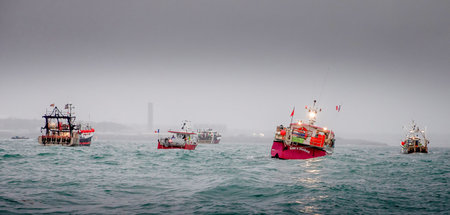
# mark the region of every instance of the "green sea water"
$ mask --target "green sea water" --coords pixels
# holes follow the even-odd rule
[[[216,145],[199,145],[194,151],[176,150],[157,150],[155,141],[96,141],[89,147],[40,146],[36,140],[0,140],[0,214],[43,214],[54,213],[87,214],[275,214],[450,214],[450,149],[430,146],[430,154],[400,154],[400,146],[354,146],[337,143],[334,155],[308,160],[281,160],[269,158],[271,142],[222,142]]]

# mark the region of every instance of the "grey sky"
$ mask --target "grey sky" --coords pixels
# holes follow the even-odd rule
[[[364,1],[260,1],[169,1],[7,1],[1,0],[0,8],[0,117],[39,118],[49,104],[55,102],[60,105],[70,101],[76,105],[79,116],[85,119],[90,115],[91,120],[146,124],[146,108],[149,101],[155,103],[155,124],[178,124],[183,118],[202,123],[225,123],[230,128],[254,128],[271,131],[278,124],[288,122],[291,109],[295,104],[297,119],[305,116],[303,108],[317,98],[326,112],[319,117],[319,124],[331,127],[342,134],[373,132],[401,132],[401,126],[413,118],[435,132],[448,133],[450,101],[450,1],[394,1],[390,0]],[[334,105],[343,103],[342,113],[334,112]]]

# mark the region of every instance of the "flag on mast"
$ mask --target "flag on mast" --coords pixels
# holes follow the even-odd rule
[[[293,110],[290,116],[291,118],[290,124],[289,125],[293,124],[292,123],[295,110],[295,105],[293,109]]]

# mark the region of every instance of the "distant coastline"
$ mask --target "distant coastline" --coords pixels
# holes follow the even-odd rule
[[[126,125],[114,122],[91,122],[91,125],[96,128],[96,135],[99,140],[112,140],[116,139],[125,140],[146,140],[151,141],[156,140],[157,134],[147,129],[145,125]],[[39,135],[42,124],[42,120],[30,119],[6,118],[0,118],[0,138],[10,138],[13,136],[26,136],[33,139]],[[234,130],[226,132],[222,132],[223,136],[223,143],[232,142],[250,142],[271,143],[273,138],[272,133],[267,132],[262,136],[258,134],[256,135],[248,130]],[[336,142],[337,146],[356,145],[385,146],[393,146],[398,142],[392,141],[375,141],[371,139],[365,139],[361,137],[361,135],[354,137],[341,137],[338,135]],[[446,141],[449,135],[443,134],[430,134],[431,142],[430,147],[450,147],[450,146]],[[161,128],[163,131],[165,128]]]

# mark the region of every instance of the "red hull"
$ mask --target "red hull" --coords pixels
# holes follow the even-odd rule
[[[90,146],[91,142],[80,142],[80,144],[79,142],[80,146]]]
[[[271,155],[273,158],[288,159],[307,159],[324,156],[327,155],[327,152],[318,148],[313,147],[305,145],[284,147],[284,146],[283,142],[280,142],[274,141],[273,144],[271,151]]]
[[[178,149],[193,150],[195,149],[197,145],[184,144],[186,145],[183,147],[178,147],[172,146],[166,147],[160,144],[158,140],[158,145],[157,149]]]

